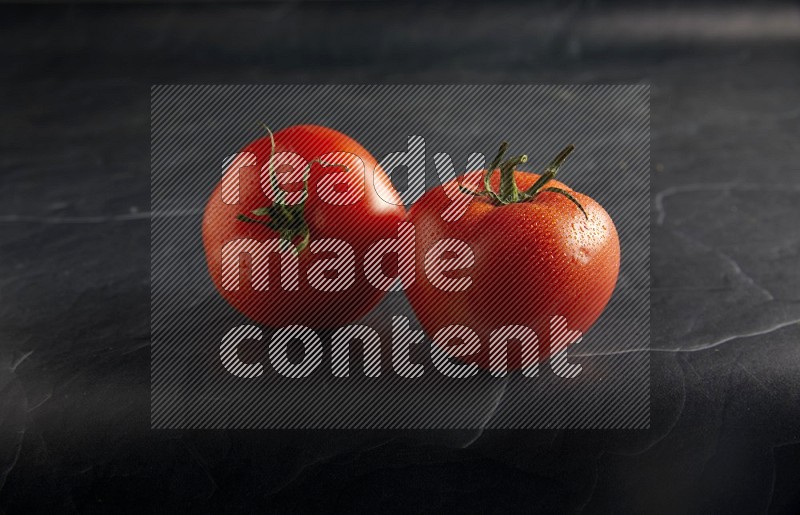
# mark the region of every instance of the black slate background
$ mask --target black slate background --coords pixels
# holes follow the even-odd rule
[[[0,7],[0,178],[0,511],[8,513],[450,513],[800,513],[800,207],[800,14],[792,6],[637,6],[578,3],[568,5],[327,3],[7,6]],[[149,422],[149,92],[155,83],[647,83],[652,85],[652,428],[645,431],[152,431]]]

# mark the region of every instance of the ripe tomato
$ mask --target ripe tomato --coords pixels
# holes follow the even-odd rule
[[[489,335],[504,326],[524,326],[533,330],[538,338],[538,362],[549,356],[552,317],[565,317],[567,329],[585,333],[600,315],[612,295],[618,275],[620,259],[619,239],[611,218],[597,202],[553,179],[557,170],[572,149],[568,147],[551,164],[543,175],[516,171],[514,167],[527,160],[525,156],[503,162],[502,157],[508,145],[504,143],[497,157],[489,168],[492,172],[481,171],[487,183],[470,203],[461,217],[453,221],[445,221],[441,215],[452,202],[444,190],[453,184],[441,186],[428,192],[411,207],[409,218],[416,228],[416,280],[406,287],[407,296],[424,330],[431,337],[444,327],[458,325],[472,329],[480,339],[480,351],[460,359],[489,369]],[[467,244],[475,257],[471,267],[449,272],[448,278],[470,277],[472,283],[462,291],[445,291],[433,285],[425,273],[425,256],[434,244],[444,238],[457,239]],[[532,363],[522,360],[520,339],[508,341],[507,370],[519,369]]]
[[[271,327],[279,327],[298,324],[313,328],[330,328],[353,321],[364,315],[381,300],[385,292],[372,286],[365,277],[361,260],[369,246],[377,240],[396,236],[398,224],[405,218],[405,210],[397,193],[375,159],[356,141],[332,129],[306,125],[290,127],[252,142],[241,151],[211,195],[205,209],[202,230],[206,259],[211,277],[220,294],[235,308],[255,322]],[[299,281],[294,290],[281,283],[281,275],[286,265],[278,253],[271,254],[266,268],[269,276],[265,288],[253,285],[253,257],[242,259],[237,289],[231,288],[223,274],[223,248],[231,241],[248,239],[260,242],[279,238],[290,241],[299,249],[297,256]],[[317,243],[332,239],[345,241],[353,249],[353,281],[344,281],[345,288],[326,292],[309,284],[308,275],[313,267],[326,280],[334,280],[341,272],[324,264],[345,254],[327,247],[312,252]],[[272,200],[278,194],[274,188],[279,172],[286,179],[279,186],[287,197],[283,204]],[[290,205],[289,195],[298,201],[305,189],[305,201]],[[284,160],[269,166],[271,156],[285,156]],[[307,172],[307,184],[303,184],[303,172]]]

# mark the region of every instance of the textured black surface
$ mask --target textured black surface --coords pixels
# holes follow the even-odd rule
[[[353,3],[255,6],[123,6],[3,7],[0,21],[2,187],[0,193],[0,509],[9,513],[167,513],[335,512],[642,513],[797,513],[800,509],[800,234],[797,227],[800,195],[800,32],[796,8],[718,12],[674,7],[657,11],[601,10],[575,5],[559,12],[527,6],[387,6]],[[151,83],[361,82],[466,83],[648,83],[652,85],[652,429],[644,431],[331,432],[327,431],[153,431],[149,429],[149,95]]]

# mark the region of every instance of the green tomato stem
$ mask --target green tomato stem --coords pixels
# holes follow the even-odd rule
[[[266,124],[260,123],[269,135],[271,146],[270,154],[269,171],[270,184],[274,199],[270,206],[254,209],[250,214],[261,217],[266,216],[266,220],[253,218],[244,214],[239,214],[235,217],[239,222],[262,224],[279,233],[281,240],[288,246],[294,246],[294,241],[300,237],[300,241],[295,248],[298,253],[308,246],[310,238],[310,231],[304,217],[305,199],[298,204],[290,205],[286,203],[286,192],[279,187],[273,161],[275,154],[276,146],[273,133]],[[308,164],[304,177],[303,190],[307,199],[308,191],[308,183],[311,166],[320,160],[315,160]]]
[[[533,199],[543,191],[553,192],[563,195],[578,207],[588,220],[587,213],[575,197],[562,188],[552,187],[545,188],[548,182],[554,179],[558,171],[575,147],[571,144],[566,147],[552,160],[536,183],[525,191],[520,191],[516,183],[515,176],[516,167],[526,162],[528,158],[524,155],[501,161],[509,146],[507,142],[502,142],[497,155],[484,174],[484,190],[476,193],[469,193],[488,197],[497,206],[529,201]],[[495,192],[491,186],[491,177],[499,167],[501,176],[499,192]]]
[[[520,198],[520,191],[517,186],[514,175],[516,166],[527,161],[527,155],[521,155],[521,156],[511,159],[504,163],[501,169],[501,179],[499,197],[504,204],[519,202]]]

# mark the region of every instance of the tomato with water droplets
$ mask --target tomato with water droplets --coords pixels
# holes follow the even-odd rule
[[[540,174],[517,171],[515,167],[527,160],[525,156],[502,161],[507,148],[505,143],[487,170],[468,174],[474,178],[479,173],[485,180],[483,190],[460,188],[474,197],[457,220],[446,221],[443,215],[453,201],[447,193],[459,184],[446,184],[429,191],[411,207],[409,218],[416,228],[416,280],[405,287],[407,296],[424,330],[431,337],[449,326],[464,326],[479,336],[480,349],[458,359],[487,368],[491,365],[490,340],[502,336],[503,328],[523,326],[533,331],[537,338],[526,343],[536,346],[536,354],[523,352],[522,338],[507,341],[507,369],[519,369],[543,360],[550,354],[552,325],[559,321],[558,336],[574,331],[586,333],[605,308],[614,290],[620,266],[620,248],[618,234],[609,214],[594,200],[554,179],[556,172],[573,148],[569,146]],[[454,239],[466,243],[472,255],[469,266],[455,267],[445,275],[451,279],[468,278],[468,286],[458,291],[446,291],[434,284],[425,273],[425,256],[442,239]],[[457,256],[441,254],[443,260]],[[455,180],[464,185],[464,177]],[[559,346],[571,343],[558,341]]]

